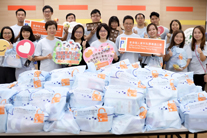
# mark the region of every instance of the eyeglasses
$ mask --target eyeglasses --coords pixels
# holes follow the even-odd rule
[[[5,35],[11,35],[13,33],[9,32],[7,33],[2,33]]]
[[[44,11],[44,13],[50,13],[52,11]]]
[[[94,18],[97,17],[97,18],[101,16],[99,15],[95,15],[91,16]]]
[[[79,34],[83,34],[83,32],[79,31],[74,32],[78,34],[79,32]]]
[[[99,32],[104,33],[108,32],[105,30],[100,30]]]

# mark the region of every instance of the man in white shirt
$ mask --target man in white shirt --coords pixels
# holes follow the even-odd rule
[[[51,21],[52,19],[53,12],[53,8],[51,6],[47,5],[45,5],[42,10],[44,18],[45,19],[40,22],[46,23],[47,21]],[[65,34],[64,34],[63,38],[60,38],[60,40],[65,41],[67,39],[68,31],[67,32],[68,28],[66,27],[64,27]],[[34,34],[36,39],[38,39],[36,40],[42,39],[46,37],[46,35]]]
[[[90,46],[90,44],[98,39],[96,35],[97,26],[96,28],[95,28],[91,31],[87,31],[87,26],[85,29],[85,35],[87,40],[89,44]],[[96,22],[100,22],[101,18],[101,14],[99,10],[98,9],[94,9],[93,11],[92,9],[91,15],[91,19],[93,23]]]
[[[13,31],[15,36],[15,41],[14,39],[15,43],[19,37],[19,33],[21,29],[21,28],[24,24],[24,21],[26,17],[26,11],[23,9],[21,8],[16,11],[17,24],[12,26],[11,27]]]
[[[76,22],[76,18],[75,14],[71,13],[68,13],[66,16],[66,21],[70,23],[71,22]],[[70,38],[71,40],[72,33],[68,33],[67,40],[66,38],[67,42]]]
[[[123,25],[125,29],[125,32],[117,37],[116,42],[117,49],[119,49],[119,44],[121,36],[122,37],[133,37],[140,38],[140,36],[132,32],[132,29],[134,25],[134,20],[132,16],[128,15],[124,17],[123,21]],[[120,52],[120,61],[123,60],[127,59],[131,62],[129,63],[133,63],[138,62],[139,54],[140,53],[124,52]]]
[[[135,17],[136,23],[137,21],[137,26],[133,27],[133,31],[136,35],[137,34],[142,38],[144,38],[144,33],[146,33],[146,28],[144,24],[145,22],[145,15],[141,13],[138,13]]]
[[[163,41],[164,40],[165,40],[166,35],[169,33],[169,29],[163,26],[159,25],[160,18],[159,17],[159,13],[155,12],[152,12],[150,15],[150,19],[151,23],[154,23],[158,28],[158,33]]]

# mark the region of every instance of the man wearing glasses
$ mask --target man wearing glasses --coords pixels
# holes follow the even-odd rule
[[[85,33],[86,39],[88,42],[90,46],[91,44],[91,43],[99,39],[96,37],[96,33],[97,27],[95,29],[94,27],[92,31],[87,31],[87,28],[85,28]],[[93,23],[96,22],[100,22],[101,18],[101,14],[99,10],[98,9],[94,9],[93,11],[92,9],[91,15],[91,19]]]

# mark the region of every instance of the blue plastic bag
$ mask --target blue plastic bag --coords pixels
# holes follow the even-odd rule
[[[45,88],[56,87],[66,87],[70,89],[71,89],[75,80],[75,76],[80,73],[83,73],[85,70],[85,66],[78,66],[76,67],[71,67],[67,68],[59,69],[54,70],[49,73],[47,80],[44,85]]]
[[[114,134],[118,134],[118,135],[122,134],[126,134],[137,133],[144,132],[145,130],[145,119],[147,114],[147,110],[146,105],[145,106],[141,106],[140,108],[141,112],[140,112],[139,116],[135,116],[127,114],[123,115],[119,115],[114,117],[113,122],[112,128],[111,132]]]
[[[39,132],[43,131],[43,128],[45,120],[47,120],[48,116],[48,114],[44,112],[39,108],[32,106],[29,105],[29,106],[20,107],[10,108],[8,112],[7,130],[7,133],[24,133],[35,132]]]
[[[46,121],[44,125],[44,131],[49,132],[65,132],[74,134],[78,134],[80,133],[80,129],[73,116],[72,111],[68,111],[64,112],[61,116],[59,120],[53,121]]]
[[[2,66],[6,67],[21,68],[22,68],[22,62],[20,57],[19,57],[14,49],[8,49],[5,53],[4,61],[3,62]]]
[[[139,88],[127,86],[108,86],[106,89],[104,100],[104,106],[107,106],[114,107],[114,113],[117,114],[126,114],[137,115],[140,113],[140,109],[139,109],[144,102],[144,96],[146,91],[147,90],[143,88]]]
[[[82,88],[79,88],[75,89],[71,91],[70,92],[74,93],[70,95],[70,101],[69,99],[70,105],[70,107],[73,108],[84,108],[92,106],[98,105],[102,106],[103,104],[103,100],[104,94],[102,92],[95,90],[93,90],[85,88],[81,89]]]
[[[111,130],[114,113],[114,111],[113,107],[103,106],[94,106],[85,108],[77,109],[76,109],[72,112],[74,113],[74,117],[78,125],[82,131],[93,132],[107,132]]]
[[[181,122],[177,109],[177,107],[174,101],[168,101],[156,106],[150,107],[147,113],[146,126],[147,131],[154,130],[160,130],[168,128],[174,128],[178,129],[181,128]]]
[[[10,108],[13,106],[10,104],[2,104],[1,102],[0,107],[0,123],[1,121],[0,128],[0,133],[2,133],[6,132],[7,120],[9,107]]]

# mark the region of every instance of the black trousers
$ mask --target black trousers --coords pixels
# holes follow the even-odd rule
[[[205,90],[205,85],[206,83],[204,81],[204,75],[206,74],[194,74],[194,81],[195,85],[201,86],[203,91]]]
[[[0,67],[0,84],[8,83],[12,83],[12,82],[16,81],[15,74],[15,68],[5,67]]]

